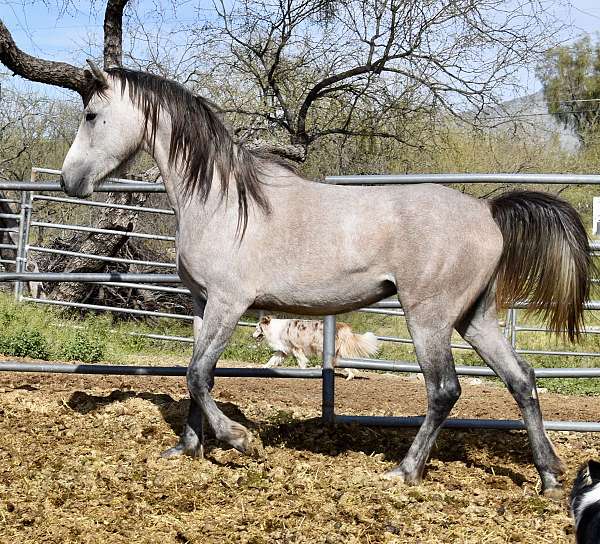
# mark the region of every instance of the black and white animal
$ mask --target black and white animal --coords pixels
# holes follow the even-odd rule
[[[264,366],[268,368],[278,366],[290,355],[295,358],[300,368],[306,368],[308,363],[308,356],[319,356],[323,350],[323,322],[318,320],[282,319],[276,319],[266,315],[258,323],[253,334],[254,338],[260,341],[265,339],[270,347],[275,353]],[[347,323],[336,323],[336,352],[334,362],[340,357],[345,358],[368,357],[378,352],[380,348],[379,341],[373,333],[355,334]],[[346,379],[351,379],[354,375],[348,370]]]
[[[572,514],[575,520],[576,534],[576,540],[577,544],[596,544],[600,543],[600,463],[592,460],[591,459],[588,463],[581,467],[575,479],[570,500]]]

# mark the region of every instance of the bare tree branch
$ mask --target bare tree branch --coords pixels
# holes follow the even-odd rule
[[[84,98],[90,82],[88,72],[64,62],[51,61],[31,56],[18,48],[5,24],[0,19],[0,62],[6,66],[16,74],[29,80],[53,85],[76,91]],[[123,12],[128,0],[108,0],[105,13],[104,24],[104,68],[122,64],[122,26]]]
[[[16,74],[28,80],[54,85],[76,91],[83,96],[87,87],[87,79],[83,70],[66,63],[46,60],[34,57],[20,50],[16,45],[10,33],[4,23],[0,19],[0,62]]]
[[[287,144],[289,145],[279,144],[258,139],[250,143],[245,143],[244,146],[248,149],[264,154],[268,154],[280,156],[291,161],[300,163],[306,159],[306,150],[303,146]]]
[[[263,135],[270,131],[273,136],[307,148],[320,138],[335,135],[363,138],[369,133],[376,138],[394,138],[394,130],[403,130],[409,123],[397,123],[392,116],[439,116],[441,112],[464,120],[477,118],[472,114],[496,102],[500,91],[504,92],[518,68],[536,60],[553,41],[561,24],[544,4],[534,0],[430,0],[348,0],[341,2],[322,0],[216,0],[216,18],[207,19],[201,31],[188,27],[197,44],[197,78],[205,90],[208,79],[214,91],[213,98],[229,112],[235,125]],[[410,135],[396,134],[397,141],[410,141]]]

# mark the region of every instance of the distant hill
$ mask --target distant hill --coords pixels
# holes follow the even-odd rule
[[[556,121],[554,117],[548,114],[547,104],[541,91],[532,94],[507,101],[495,107],[487,108],[479,117],[480,122],[491,129],[507,131],[513,133],[518,137],[538,143],[549,142],[557,140],[561,147],[566,151],[573,152],[579,149],[580,143],[574,131],[565,127]]]

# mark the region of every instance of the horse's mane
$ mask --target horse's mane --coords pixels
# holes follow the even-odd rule
[[[211,189],[215,167],[220,179],[222,197],[227,198],[231,176],[235,178],[238,200],[238,232],[244,233],[247,227],[249,200],[253,201],[267,214],[271,208],[263,190],[263,183],[260,178],[262,165],[267,158],[254,154],[235,142],[224,124],[206,99],[193,93],[178,83],[153,74],[121,68],[112,68],[106,71],[112,78],[120,81],[123,93],[127,85],[131,101],[140,108],[144,118],[146,135],[154,147],[158,122],[161,109],[165,110],[170,116],[172,128],[169,150],[169,162],[180,160],[184,170],[184,191],[188,197],[198,194],[201,199],[206,200]],[[97,88],[91,92],[101,93],[103,89]]]

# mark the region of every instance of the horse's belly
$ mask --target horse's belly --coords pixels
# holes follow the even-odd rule
[[[320,315],[342,313],[370,305],[382,299],[393,295],[397,292],[395,285],[390,281],[384,280],[376,283],[372,282],[352,282],[351,286],[341,282],[337,284],[329,284],[325,281],[321,286],[301,289],[300,285],[290,289],[279,290],[260,295],[255,299],[254,308],[270,311],[281,311],[304,315]]]

